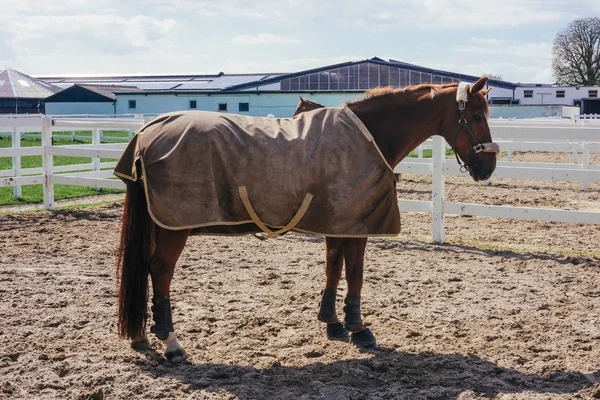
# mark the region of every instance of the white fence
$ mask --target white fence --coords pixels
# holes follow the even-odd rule
[[[600,182],[600,165],[590,165],[590,153],[600,152],[600,126],[599,122],[587,123],[553,119],[551,120],[490,120],[490,126],[493,138],[509,155],[511,150],[562,152],[574,152],[574,164],[560,163],[499,162],[492,178],[505,178],[535,180],[547,180],[581,182],[583,189],[587,189],[589,182]],[[444,191],[445,187],[444,175],[459,176],[463,175],[454,159],[445,159],[446,144],[441,137],[437,136],[431,141],[432,159],[406,159],[396,167],[395,172],[415,174],[432,175],[432,201],[399,200],[400,209],[406,211],[426,212],[432,214],[432,234],[433,240],[440,243],[444,241],[443,214],[471,215],[530,220],[600,224],[600,212],[485,205],[445,201]],[[579,151],[582,155],[582,163],[577,162]]]
[[[13,168],[9,170],[0,170],[0,187],[7,186],[14,186],[13,193],[14,197],[21,197],[21,185],[43,184],[44,202],[44,207],[49,210],[54,209],[54,184],[62,184],[100,188],[125,189],[124,184],[119,180],[113,179],[112,170],[116,163],[112,162],[100,162],[100,158],[119,158],[127,144],[102,144],[102,130],[135,131],[144,123],[143,119],[133,118],[110,119],[106,118],[53,118],[49,116],[33,116],[29,117],[15,116],[0,117],[0,132],[8,132],[12,137],[12,148],[0,149],[0,157],[12,157]],[[54,131],[68,131],[70,130],[91,130],[92,145],[82,145],[53,146],[52,140]],[[60,156],[90,157],[92,163],[62,166],[54,166],[53,159],[55,155]],[[42,147],[20,147],[21,132],[40,132]],[[42,168],[21,169],[21,156],[42,156]]]
[[[100,138],[101,130],[135,130],[143,124],[142,119],[93,119],[53,118],[48,116],[16,117],[0,117],[0,132],[10,132],[13,138],[13,148],[0,149],[0,157],[13,157],[13,170],[0,170],[0,186],[14,186],[16,196],[21,185],[44,184],[44,207],[51,211],[54,207],[54,184],[62,184],[100,188],[124,189],[123,183],[113,177],[112,172],[115,163],[100,163],[100,158],[119,158],[126,144],[102,144]],[[600,123],[596,122],[564,120],[490,120],[494,141],[498,142],[503,150],[570,152],[575,153],[574,164],[505,162],[498,162],[493,178],[503,178],[581,182],[585,190],[590,182],[600,182],[600,165],[590,165],[590,153],[600,152]],[[416,158],[406,159],[397,166],[395,172],[402,173],[432,175],[432,201],[410,200],[399,200],[399,208],[405,211],[426,212],[432,214],[432,239],[440,243],[444,241],[444,214],[472,215],[532,220],[600,224],[600,212],[485,205],[445,201],[445,176],[462,176],[455,159],[445,159],[446,143],[438,135],[417,150],[422,154],[422,149],[431,143],[433,157],[429,159]],[[91,130],[93,144],[87,145],[52,146],[52,131]],[[20,148],[20,132],[41,132],[42,147]],[[89,164],[53,166],[54,155],[88,157],[93,161]],[[21,169],[20,156],[42,155],[42,168]],[[578,153],[582,153],[582,162],[578,163]]]

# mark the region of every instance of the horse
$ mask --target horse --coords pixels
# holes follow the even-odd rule
[[[325,106],[319,103],[304,98],[300,96],[300,99],[295,111],[292,117],[294,117],[304,112],[306,112],[322,108],[326,107]]]
[[[474,181],[486,180],[491,176],[496,166],[497,144],[493,143],[487,120],[489,113],[488,104],[482,93],[487,81],[485,76],[473,84],[425,84],[398,89],[380,88],[367,92],[363,99],[347,103],[342,110],[370,140],[387,168],[377,179],[383,180],[389,193],[386,197],[393,198],[393,206],[398,214],[393,168],[414,149],[431,136],[438,134],[443,136],[455,153],[462,170],[468,172]],[[133,347],[142,348],[149,345],[146,333],[149,291],[148,275],[152,284],[152,316],[154,323],[149,330],[166,345],[164,356],[173,363],[183,361],[187,357],[183,346],[176,337],[171,311],[170,290],[176,263],[184,248],[187,239],[195,230],[184,226],[174,229],[158,220],[151,208],[145,167],[136,146],[131,143],[115,169],[115,174],[123,179],[127,185],[117,260],[118,296],[118,332],[120,337],[130,339]],[[365,248],[369,234],[352,236],[324,234],[326,240],[325,287],[322,293],[317,319],[327,324],[327,338],[349,341],[355,345],[369,349],[377,349],[376,336],[364,325],[360,310]],[[219,233],[246,233],[249,226],[275,235],[284,232],[286,228],[273,232],[258,219],[254,215],[249,224],[224,226]],[[339,320],[336,310],[336,295],[344,263],[346,270],[347,292],[344,301],[344,324]],[[340,111],[336,108],[321,108],[298,115],[292,120],[317,117]],[[240,187],[240,196],[249,215],[255,213]],[[168,203],[167,212],[185,208],[185,204]],[[120,163],[133,169],[129,175],[117,172]],[[390,229],[399,231],[399,217],[389,213],[387,218],[397,219],[397,225]],[[165,172],[160,169],[162,164],[158,163],[153,167],[160,173]],[[241,120],[249,123],[263,123],[255,119]],[[362,206],[363,198],[350,198]],[[295,226],[292,230],[302,231],[290,222],[287,228]],[[301,207],[310,202],[307,195]],[[228,200],[224,206],[235,207]],[[179,160],[191,165],[192,160]],[[327,130],[339,129],[336,124]],[[176,117],[167,115],[163,120]],[[299,212],[294,217],[296,225]],[[278,122],[288,123],[292,119]],[[363,213],[365,219],[371,216]],[[322,215],[324,220],[330,215]],[[167,139],[160,138],[163,144]]]

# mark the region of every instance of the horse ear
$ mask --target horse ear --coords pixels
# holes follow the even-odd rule
[[[492,90],[491,86],[490,88],[483,90],[481,92],[482,95],[485,96]]]
[[[488,80],[488,78],[486,77],[481,77],[476,83],[471,86],[470,90],[470,94],[473,95],[478,92],[482,90],[486,84]]]
[[[305,101],[302,96],[298,96],[300,97],[300,101],[303,101],[301,102]]]

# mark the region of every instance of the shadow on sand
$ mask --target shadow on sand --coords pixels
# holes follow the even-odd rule
[[[556,371],[542,376],[523,373],[513,369],[502,367],[473,355],[422,353],[417,354],[405,353],[386,348],[372,352],[372,358],[338,361],[327,364],[316,362],[307,366],[287,367],[277,363],[263,369],[246,366],[196,363],[195,359],[179,365],[172,365],[153,349],[143,351],[147,358],[138,360],[137,366],[144,373],[156,378],[163,377],[178,380],[184,385],[184,391],[191,393],[197,390],[212,392],[226,391],[242,399],[361,399],[367,398],[388,399],[456,399],[462,393],[473,391],[466,398],[491,398],[499,393],[517,393],[530,392],[533,398],[541,398],[543,394],[573,394],[588,388],[586,395],[592,397],[600,395],[597,384],[592,388],[597,375],[571,371]]]

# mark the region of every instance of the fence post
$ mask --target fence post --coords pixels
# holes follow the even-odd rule
[[[16,127],[12,127],[12,148],[21,148],[21,131]],[[12,168],[14,172],[13,175],[17,178],[21,176],[21,156],[16,155],[12,157]],[[18,185],[13,187],[13,198],[22,198],[22,186]]]
[[[417,147],[417,156],[420,160],[421,159],[423,158],[423,148],[422,144]]]
[[[43,123],[41,135],[42,143],[42,165],[44,178],[43,195],[44,208],[47,210],[54,210],[54,197],[53,170],[52,137],[52,119],[48,115],[43,117]]]
[[[443,166],[445,158],[445,142],[442,136],[433,136],[432,163],[432,238],[435,243],[444,243],[444,220],[443,209],[445,197],[445,178],[443,174]]]
[[[100,129],[96,128],[95,127],[92,131],[92,144],[95,145],[99,145],[101,142],[101,133]],[[92,160],[93,166],[93,170],[95,171],[99,171],[100,169],[100,157],[93,157]]]
[[[582,163],[582,169],[587,170],[589,170],[590,164],[590,144],[591,143],[587,142],[583,144]],[[585,178],[582,182],[582,188],[583,190],[587,190],[589,186],[589,181]]]

